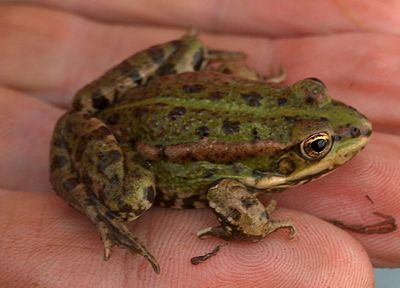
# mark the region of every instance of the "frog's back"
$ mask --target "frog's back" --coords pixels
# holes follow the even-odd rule
[[[121,133],[133,138],[140,138],[140,140],[152,145],[170,145],[196,142],[206,137],[210,140],[231,142],[252,141],[271,138],[275,132],[273,127],[281,126],[278,107],[286,105],[287,100],[283,95],[286,88],[261,82],[237,78],[217,72],[191,72],[167,76],[155,80],[147,86],[133,89],[118,103],[113,107],[102,112],[101,117],[112,126],[129,127],[128,133]],[[286,135],[279,135],[279,139],[284,139]]]

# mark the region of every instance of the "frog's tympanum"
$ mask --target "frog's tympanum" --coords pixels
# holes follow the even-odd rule
[[[104,243],[106,261],[110,256],[112,247],[116,245],[143,256],[150,262],[155,271],[159,272],[157,261],[123,223],[137,219],[154,204],[164,207],[183,208],[210,207],[217,216],[219,225],[201,230],[198,237],[210,235],[226,239],[242,239],[257,241],[281,227],[289,229],[291,238],[296,233],[291,221],[270,219],[277,202],[271,201],[266,207],[256,198],[260,193],[278,191],[307,182],[331,171],[350,159],[365,146],[371,133],[371,124],[364,116],[348,105],[331,99],[323,82],[315,78],[308,78],[285,87],[264,79],[247,67],[231,63],[242,57],[240,53],[208,49],[199,41],[193,32],[180,39],[149,48],[132,56],[77,92],[72,110],[62,116],[56,125],[51,146],[51,182],[56,192],[71,205],[85,214],[96,226]]]

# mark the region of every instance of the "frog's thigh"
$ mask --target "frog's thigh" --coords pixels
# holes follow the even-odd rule
[[[287,220],[271,220],[271,213],[275,210],[276,202],[272,201],[266,207],[257,199],[255,195],[248,191],[245,186],[236,180],[225,179],[209,189],[207,196],[209,205],[217,216],[220,226],[215,227],[211,227],[204,229],[198,233],[199,237],[210,235],[224,239],[241,238],[239,239],[257,240],[261,239],[276,230],[282,228],[287,228],[291,231],[289,237],[292,238],[295,234],[295,230],[293,224]]]
[[[155,196],[155,186],[153,174],[148,170],[142,167],[133,160],[134,156],[129,147],[122,146],[118,143],[113,134],[104,126],[82,137],[77,149],[76,157],[80,164],[79,170],[81,177],[90,190],[94,192],[99,201],[110,210],[112,217],[122,220],[127,221],[135,219],[152,206]]]
[[[69,113],[60,119],[56,127],[51,147],[51,182],[56,192],[75,208],[86,214],[96,226],[101,235],[104,244],[105,260],[110,257],[112,245],[117,245],[132,252],[138,253],[146,258],[151,264],[157,273],[160,269],[155,259],[140,242],[137,238],[135,238],[120,220],[133,219],[137,217],[150,206],[155,197],[148,190],[154,190],[154,182],[151,174],[134,170],[138,166],[128,160],[125,166],[121,164],[128,155],[122,151],[114,137],[101,121],[95,118],[88,118],[81,113]],[[129,181],[138,180],[136,186]],[[113,212],[109,206],[115,206]],[[127,201],[130,207],[124,206]],[[93,162],[88,164],[88,160]]]

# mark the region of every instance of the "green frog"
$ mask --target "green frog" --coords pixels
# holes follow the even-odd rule
[[[180,39],[152,47],[130,57],[78,91],[73,101],[73,108],[59,119],[54,130],[50,155],[50,178],[54,191],[72,206],[82,212],[95,224],[104,244],[104,259],[108,260],[114,245],[144,256],[158,274],[160,269],[156,260],[140,241],[127,229],[125,223],[136,219],[155,204],[163,207],[184,208],[210,207],[217,217],[219,224],[199,231],[198,236],[202,238],[209,235],[225,239],[239,239],[258,241],[279,228],[289,229],[289,235],[292,239],[296,231],[291,221],[272,219],[271,215],[277,204],[273,200],[265,206],[256,197],[262,193],[271,193],[308,182],[330,172],[350,159],[366,145],[372,130],[370,122],[355,109],[343,103],[331,99],[323,82],[315,78],[306,78],[287,87],[259,76],[255,71],[237,62],[243,57],[242,53],[210,49],[201,43],[194,33],[189,33]]]

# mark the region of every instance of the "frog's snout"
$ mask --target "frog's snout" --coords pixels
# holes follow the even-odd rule
[[[371,122],[370,122],[365,118],[364,118],[361,124],[359,130],[360,128],[360,136],[366,137],[368,138],[372,133],[372,126]]]

